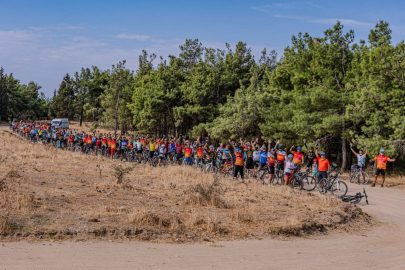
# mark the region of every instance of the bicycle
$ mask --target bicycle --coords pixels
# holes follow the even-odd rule
[[[283,170],[281,168],[281,164],[277,164],[276,167],[275,174],[272,180],[272,183],[273,185],[278,184],[284,184],[284,178],[285,176]]]
[[[363,167],[357,165],[353,165],[351,166],[350,177],[350,182],[359,184],[366,185],[370,180],[369,174],[367,172],[363,171]]]
[[[342,175],[343,173],[337,171],[335,175],[331,172],[328,174],[328,178],[324,178],[320,180],[318,184],[319,192],[324,195],[328,193],[328,190],[333,195],[339,198],[345,196],[348,190],[347,184],[339,179],[339,175]]]
[[[367,205],[369,204],[368,200],[368,196],[367,195],[364,186],[363,189],[363,193],[364,195],[361,194],[361,192],[359,192],[354,195],[349,195],[343,196],[341,197],[342,201],[346,202],[350,202],[351,203],[356,204],[360,202],[362,198],[365,198],[366,200]]]
[[[316,187],[317,182],[315,178],[313,176],[309,175],[308,176],[308,171],[303,172],[300,170],[296,172],[296,177],[301,181],[303,186],[303,190],[309,191],[313,191]]]

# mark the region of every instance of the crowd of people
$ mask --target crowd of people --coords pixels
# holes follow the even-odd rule
[[[174,136],[168,138],[137,134],[133,135],[129,134],[117,136],[96,131],[88,133],[74,129],[56,128],[49,124],[16,122],[12,121],[12,130],[34,142],[42,142],[46,144],[51,144],[63,149],[103,155],[109,158],[128,158],[131,152],[132,161],[142,161],[159,166],[167,163],[168,158],[180,164],[195,165],[210,163],[213,168],[221,169],[225,166],[231,168],[235,178],[239,176],[244,183],[245,178],[263,171],[267,172],[264,182],[271,186],[276,170],[282,172],[284,177],[283,184],[288,185],[293,172],[302,168],[306,170],[311,176],[320,180],[328,177],[331,165],[324,152],[318,153],[319,143],[308,146],[307,141],[303,139],[303,146],[292,146],[288,149],[278,141],[268,140],[259,144],[259,138],[253,138],[249,141],[241,138],[237,141],[228,140],[228,144],[213,145],[200,138],[194,141],[186,139],[184,135]],[[396,161],[385,156],[382,148],[379,155],[369,161],[377,161],[377,169],[372,186],[375,186],[378,176],[382,175],[381,187],[383,187],[385,179],[386,163]],[[350,146],[357,159],[357,166],[364,171],[366,163],[366,157],[368,153],[368,146],[365,153],[361,150],[357,152]]]

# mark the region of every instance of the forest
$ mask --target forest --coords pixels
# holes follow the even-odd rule
[[[405,151],[405,105],[405,44],[403,40],[396,45],[391,42],[391,31],[387,22],[381,21],[370,32],[368,39],[355,42],[354,30],[345,31],[340,21],[318,38],[307,33],[294,35],[282,55],[263,49],[260,56],[255,58],[246,43],[240,42],[233,47],[227,43],[225,50],[204,47],[198,39],[185,41],[178,56],[171,55],[166,59],[144,51],[139,57],[139,68],[135,71],[127,69],[125,60],[113,65],[111,69],[101,70],[95,66],[84,68],[71,75],[66,74],[52,97],[45,97],[37,83],[22,84],[10,74],[0,69],[0,116],[3,121],[49,119],[56,117],[65,117],[82,122],[93,121],[93,128],[100,126],[106,127],[117,133],[132,131],[159,136],[176,136],[183,134],[191,138],[202,136],[218,141],[243,138],[253,138],[280,140],[283,145],[301,145],[304,138],[311,142],[319,140],[327,154],[346,168],[351,164],[350,144],[355,144],[358,149],[369,145],[371,154],[377,154],[380,148],[385,148],[388,156],[401,158]]]

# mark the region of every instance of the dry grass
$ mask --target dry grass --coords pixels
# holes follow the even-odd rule
[[[369,217],[359,208],[332,198],[301,192],[285,187],[270,188],[255,183],[243,184],[232,179],[216,178],[210,174],[205,174],[188,167],[152,168],[148,165],[136,165],[117,184],[116,168],[121,165],[124,169],[135,165],[76,153],[65,152],[38,144],[32,144],[6,131],[0,131],[0,141],[6,141],[0,147],[3,154],[7,159],[0,167],[0,174],[3,188],[0,192],[0,234],[3,240],[13,240],[21,238],[36,239],[41,235],[46,239],[72,239],[76,240],[126,238],[145,241],[166,242],[183,242],[259,238],[269,236],[298,236],[325,232],[335,229],[349,230],[369,225]]]

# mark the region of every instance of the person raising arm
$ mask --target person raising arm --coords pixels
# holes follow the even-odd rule
[[[386,163],[389,162],[395,162],[395,159],[391,159],[388,157],[384,155],[385,151],[386,150],[382,149],[380,150],[380,154],[371,160],[370,159],[370,163],[374,161],[378,162],[377,163],[377,169],[375,175],[373,185],[372,183],[371,187],[375,187],[376,182],[379,175],[381,174],[382,176],[381,187],[383,187],[385,179]]]
[[[316,156],[318,160],[318,182],[324,178],[327,178],[327,173],[330,169],[330,164],[328,159],[326,159],[325,154],[324,152],[321,152],[319,156],[318,153],[317,147],[315,151]]]

